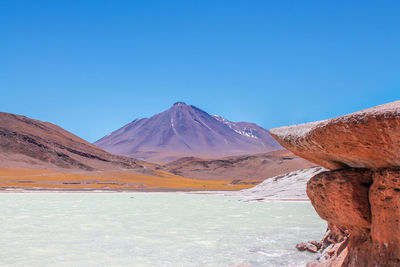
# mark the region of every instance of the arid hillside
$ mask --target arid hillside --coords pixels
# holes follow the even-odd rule
[[[267,153],[243,156],[236,156],[217,159],[204,159],[192,157],[183,158],[164,165],[164,168],[168,171],[175,174],[198,179],[213,179],[236,180],[236,182],[241,182],[238,180],[255,180],[260,181],[275,176],[291,172],[296,170],[308,168],[316,165],[295,155],[287,150],[280,150]]]
[[[44,122],[23,116],[0,112],[0,167],[6,167],[42,169],[59,169],[82,170],[88,171],[97,170],[128,169],[144,172],[146,166],[151,166],[153,165],[127,157],[113,155],[91,144],[56,125],[48,122]]]

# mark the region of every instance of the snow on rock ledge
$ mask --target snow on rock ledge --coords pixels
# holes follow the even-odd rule
[[[372,169],[385,168],[400,166],[400,101],[396,101],[340,117],[328,120],[272,129],[270,131],[273,137],[283,146],[297,155],[326,168],[331,169],[340,169],[348,167],[359,168],[368,168]]]

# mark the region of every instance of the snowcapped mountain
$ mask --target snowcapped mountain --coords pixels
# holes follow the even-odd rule
[[[214,118],[223,123],[240,135],[252,138],[261,140],[266,139],[268,139],[270,135],[268,131],[257,125],[253,123],[243,122],[232,122],[218,115],[213,115]],[[264,145],[264,143],[261,144]]]
[[[272,138],[269,132],[256,124],[244,122],[232,122],[217,115],[212,116],[197,107],[188,105],[182,102],[177,102],[169,109],[150,118],[137,119],[95,142],[94,144],[109,152],[154,162],[167,162],[182,157],[190,156],[211,158],[267,152],[283,148]]]

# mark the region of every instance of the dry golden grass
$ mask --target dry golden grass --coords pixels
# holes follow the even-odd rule
[[[43,170],[15,169],[0,169],[0,189],[17,189],[66,190],[138,190],[149,191],[166,190],[186,190],[190,191],[197,190],[206,190],[210,191],[223,190],[240,190],[254,186],[254,184],[230,184],[230,182],[225,180],[202,180],[182,177],[163,171],[158,171],[157,176],[152,176],[125,171],[105,172],[60,173]]]

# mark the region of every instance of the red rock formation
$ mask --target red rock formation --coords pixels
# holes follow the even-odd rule
[[[307,185],[307,193],[313,205],[320,217],[329,222],[329,228],[328,233],[323,240],[323,256],[321,260],[325,265],[330,266],[329,264],[340,266],[348,266],[343,263],[357,258],[357,261],[352,266],[367,266],[366,263],[370,260],[369,255],[372,245],[370,236],[371,222],[371,215],[368,196],[372,178],[372,171],[364,169],[345,169],[347,170],[328,171],[319,174],[310,179]],[[361,245],[364,249],[362,251],[358,250]],[[318,266],[315,261],[312,266]]]
[[[379,253],[375,254],[376,262],[387,262],[391,266],[400,266],[400,182],[400,170],[383,169],[375,172],[373,178],[374,182],[369,191],[369,196],[371,207],[372,220],[371,227],[371,236],[373,243],[373,249]]]
[[[331,169],[340,169],[348,167],[361,168],[388,168],[400,166],[400,101],[394,102],[329,120],[273,129],[270,132],[280,144],[297,155],[326,168]]]
[[[382,169],[375,171],[351,169],[323,172],[310,179],[307,186],[307,192],[310,199],[317,212],[321,217],[329,222],[328,237],[323,238],[322,245],[323,255],[319,262],[314,262],[309,266],[319,266],[320,263],[327,266],[400,266],[400,169]]]
[[[338,227],[333,224],[328,224],[328,228],[326,233],[320,243],[321,257],[320,255],[319,259],[308,264],[307,263],[307,267],[326,266],[342,266],[345,259],[347,255],[347,246],[349,242],[349,233],[347,229]]]
[[[334,119],[314,123],[271,130],[272,135],[277,139],[279,143],[296,154],[315,163],[332,170],[315,175],[307,184],[307,193],[314,207],[321,218],[328,221],[329,228],[327,234],[322,241],[322,255],[318,261],[311,262],[308,266],[400,266],[400,109],[400,101],[398,101]]]
[[[307,184],[307,193],[312,203],[320,217],[327,221],[339,226],[343,226],[354,231],[363,232],[370,227],[371,221],[371,215],[369,207],[368,194],[368,189],[372,182],[371,171],[362,169],[362,170],[349,169],[349,170],[323,172],[312,177]]]

